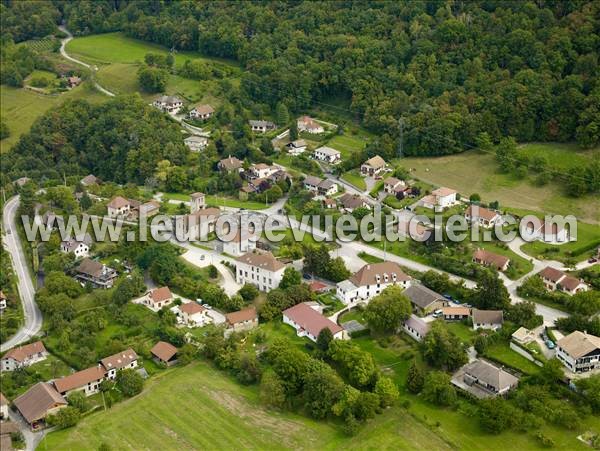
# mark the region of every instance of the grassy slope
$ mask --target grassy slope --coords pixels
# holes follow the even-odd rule
[[[479,193],[484,201],[499,200],[501,207],[511,206],[545,213],[564,214],[573,214],[583,221],[593,223],[600,223],[600,198],[589,196],[575,199],[566,196],[557,184],[551,183],[541,187],[536,186],[529,180],[523,180],[511,175],[497,173],[497,165],[493,155],[476,151],[470,151],[457,155],[434,158],[405,158],[399,162],[408,169],[414,167],[413,176],[433,184],[451,187],[467,196],[475,192]],[[529,144],[520,147],[525,150],[532,149],[533,153],[545,152],[552,157],[552,161],[567,167],[575,160],[598,158],[600,149],[582,151],[573,146],[561,144]]]
[[[342,447],[353,449],[448,449],[447,445],[399,408],[390,409],[352,438],[345,437],[333,424],[316,422],[294,414],[265,411],[257,402],[257,389],[238,385],[200,361],[185,368],[176,368],[162,373],[150,382],[142,395],[113,407],[109,413],[97,413],[85,418],[77,428],[50,433],[40,449],[97,449],[102,442],[110,443],[113,449],[238,449],[242,448],[275,449],[338,449]]]

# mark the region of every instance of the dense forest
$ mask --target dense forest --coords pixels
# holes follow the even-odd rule
[[[63,17],[70,29],[79,34],[124,30],[128,35],[177,49],[197,50],[210,55],[236,59],[247,69],[242,79],[243,92],[254,100],[273,106],[282,101],[295,113],[316,104],[351,99],[347,108],[369,128],[397,139],[400,117],[404,120],[405,149],[408,154],[443,154],[457,152],[476,145],[476,136],[485,131],[495,142],[508,134],[520,141],[543,140],[566,141],[576,140],[586,148],[600,143],[599,29],[600,5],[592,1],[545,2],[465,1],[398,2],[150,2],[107,1],[53,2],[56,11],[36,14],[54,18]],[[15,41],[47,33],[48,23],[38,20],[17,27],[19,16],[28,12],[19,2],[6,2],[12,11],[3,18],[3,28]]]

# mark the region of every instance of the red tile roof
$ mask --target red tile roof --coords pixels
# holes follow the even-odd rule
[[[329,328],[333,335],[343,330],[343,328],[319,313],[305,303],[301,303],[283,311],[283,315],[298,325],[312,336],[317,337],[323,328]]]
[[[43,352],[47,352],[45,347],[41,340],[33,343],[13,348],[6,353],[1,359],[6,359],[11,358],[18,362],[22,362],[38,353]]]
[[[170,360],[177,352],[177,348],[171,344],[163,341],[159,341],[151,350],[150,352],[161,360],[166,362]]]
[[[71,390],[83,387],[89,383],[103,379],[105,374],[104,366],[99,365],[97,366],[91,367],[81,371],[76,372],[70,375],[66,376],[54,381],[54,385],[59,393],[63,394]]]
[[[250,321],[258,319],[256,309],[253,307],[249,307],[244,309],[234,312],[229,313],[225,315],[227,324],[232,325],[246,321]]]
[[[161,287],[155,289],[151,291],[149,295],[149,299],[154,303],[165,301],[172,298],[173,296],[169,288],[170,287]]]

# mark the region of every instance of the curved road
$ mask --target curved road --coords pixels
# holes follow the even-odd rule
[[[0,346],[0,352],[3,352],[19,344],[28,340],[38,334],[42,326],[42,315],[36,304],[34,299],[35,291],[20,239],[18,235],[16,224],[16,215],[19,204],[19,196],[15,196],[4,205],[3,216],[4,231],[3,240],[10,255],[14,271],[18,279],[18,289],[24,312],[25,322],[23,326],[17,332],[14,336]]]

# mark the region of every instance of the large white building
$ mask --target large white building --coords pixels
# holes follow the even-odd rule
[[[327,163],[334,164],[341,161],[341,152],[335,149],[326,146],[322,146],[315,150],[313,155],[316,160],[322,161]]]
[[[247,283],[255,285],[260,291],[269,291],[277,287],[281,281],[286,265],[275,258],[271,252],[265,252],[254,251],[244,254],[236,259],[236,282],[243,285]]]
[[[576,331],[558,341],[557,346],[556,356],[568,370],[574,373],[582,373],[597,369],[600,369],[600,337],[589,334],[585,332]]]
[[[336,296],[345,304],[349,304],[368,301],[373,297],[379,294],[386,288],[393,285],[398,285],[404,288],[410,287],[411,277],[404,273],[398,264],[393,262],[380,262],[382,263],[368,264],[364,266],[350,278],[341,282],[336,285]]]
[[[421,203],[423,207],[433,209],[442,209],[447,208],[454,205],[458,202],[457,197],[458,192],[452,189],[444,187],[441,187],[431,192],[431,195],[426,196],[422,198]]]

